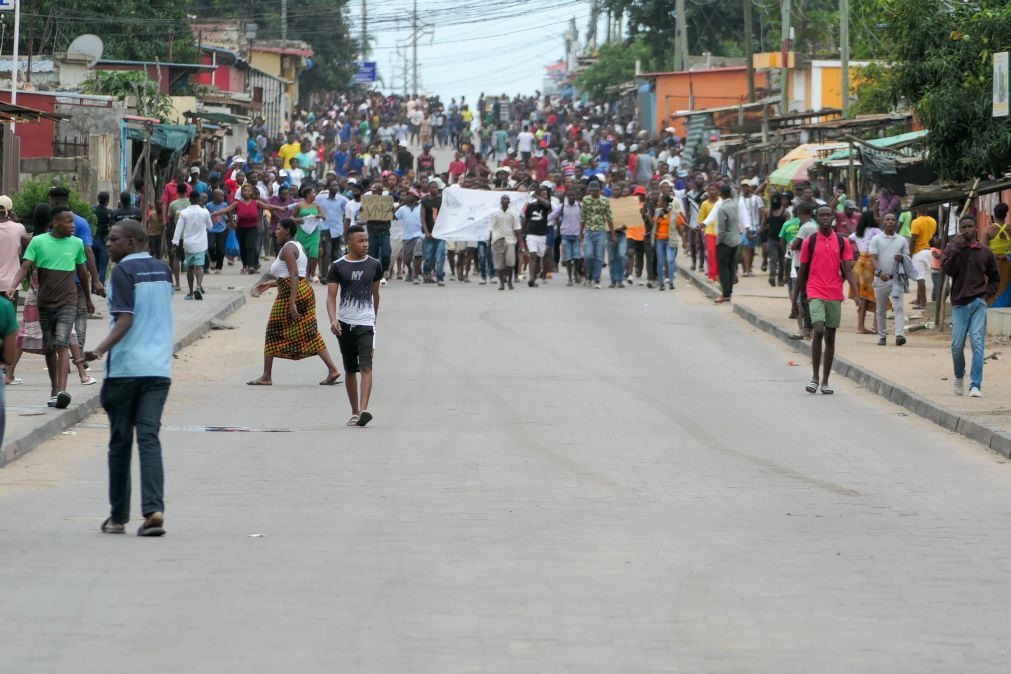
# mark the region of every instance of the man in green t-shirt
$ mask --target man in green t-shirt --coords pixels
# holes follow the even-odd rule
[[[70,405],[71,395],[65,391],[70,364],[69,351],[71,333],[77,313],[77,288],[74,275],[79,276],[88,314],[95,312],[91,294],[91,279],[86,267],[86,256],[82,239],[73,236],[74,224],[73,212],[65,206],[57,206],[52,209],[51,232],[33,237],[24,254],[24,260],[7,294],[12,299],[23,281],[30,273],[33,266],[38,268],[39,287],[37,297],[45,355],[51,383],[51,395],[49,406],[63,409]]]
[[[0,301],[0,338],[3,342],[2,359],[5,366],[11,366],[17,359],[17,338],[18,326],[13,302]],[[5,413],[4,380],[0,377],[0,447],[3,446],[5,427]]]

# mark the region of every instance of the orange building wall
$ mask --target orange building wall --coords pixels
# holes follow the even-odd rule
[[[728,106],[747,102],[748,89],[746,68],[741,67],[659,74],[655,76],[656,100],[656,126],[658,131],[672,125],[679,136],[685,135],[684,120],[671,120],[671,116],[676,110],[701,109]],[[767,87],[767,77],[765,72],[755,72],[756,91]]]

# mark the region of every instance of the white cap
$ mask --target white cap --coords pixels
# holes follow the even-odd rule
[[[4,208],[5,210],[10,211],[13,209],[13,205],[12,201],[9,196],[4,195],[0,195],[0,207]]]
[[[245,159],[241,156],[240,155],[236,155],[232,160],[233,165],[234,164],[239,163],[245,163]]]

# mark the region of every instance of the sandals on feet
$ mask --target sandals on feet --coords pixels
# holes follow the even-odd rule
[[[245,383],[250,386],[271,386],[273,382],[264,382],[258,379],[254,380],[251,380]]]
[[[359,425],[359,421],[360,419],[359,415],[353,415],[345,425],[349,427],[354,427]]]
[[[319,385],[324,386],[331,386],[335,385],[339,382],[341,375],[337,374],[332,377],[328,377],[323,380],[319,382]]]
[[[830,395],[834,394],[834,390],[827,384],[822,384],[820,388],[822,395]]]
[[[806,391],[811,394],[816,394],[818,390],[819,386],[818,382],[814,379],[805,386]]]
[[[101,532],[109,534],[125,534],[125,524],[113,522],[111,516],[105,520],[101,526]]]
[[[147,537],[158,537],[165,535],[164,524],[164,519],[162,514],[158,512],[154,512],[147,516],[138,530],[137,535]]]
[[[364,427],[373,419],[373,415],[367,411],[363,411],[360,415],[357,422],[357,426]]]

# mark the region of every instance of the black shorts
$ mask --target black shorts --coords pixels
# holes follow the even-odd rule
[[[364,369],[371,370],[373,356],[375,331],[373,326],[350,325],[340,321],[341,335],[337,338],[342,357],[344,368],[347,373],[357,373]]]

